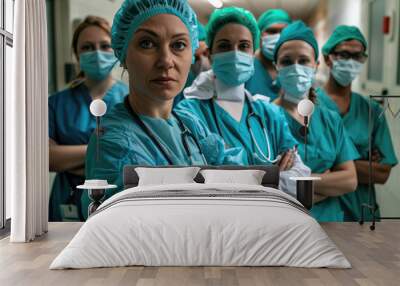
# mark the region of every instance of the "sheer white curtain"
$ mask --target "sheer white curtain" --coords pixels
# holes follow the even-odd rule
[[[11,242],[28,242],[47,231],[48,225],[48,196],[49,192],[48,167],[48,107],[47,52],[46,0],[19,0],[15,2],[14,35],[14,49],[13,94],[6,99],[6,187],[10,189],[12,194],[11,231]]]

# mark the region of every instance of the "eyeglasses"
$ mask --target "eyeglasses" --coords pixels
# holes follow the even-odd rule
[[[357,61],[363,63],[367,60],[368,56],[365,52],[356,52],[352,53],[347,51],[335,51],[331,53],[338,59],[347,60],[352,59]]]

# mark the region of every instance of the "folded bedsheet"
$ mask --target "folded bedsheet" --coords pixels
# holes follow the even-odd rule
[[[277,266],[351,268],[350,263],[303,206],[292,197],[276,189],[252,185],[224,184],[193,184],[135,187],[119,193],[105,201],[81,228],[72,240],[52,263],[50,269],[109,267],[137,265],[154,266]]]

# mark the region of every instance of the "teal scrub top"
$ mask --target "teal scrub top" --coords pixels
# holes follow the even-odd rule
[[[358,93],[352,92],[349,110],[346,114],[341,115],[337,105],[323,89],[317,89],[319,103],[340,115],[342,119],[346,130],[357,149],[360,155],[360,160],[368,160],[369,148],[369,128],[368,124],[369,118],[369,100]],[[393,146],[390,133],[386,119],[382,112],[383,111],[377,102],[372,101],[372,120],[373,124],[372,135],[372,148],[379,150],[382,157],[381,163],[393,166],[398,163]],[[345,221],[358,221],[361,217],[361,204],[369,202],[368,188],[368,184],[359,184],[356,191],[340,197],[340,201],[345,213]],[[372,216],[370,212],[365,210],[364,220],[368,221],[372,220]],[[371,204],[376,204],[375,186],[372,186],[372,199]],[[379,217],[379,209],[377,215]]]
[[[182,143],[181,129],[175,116],[171,115],[168,119],[164,120],[159,118],[155,118],[148,116],[141,115],[140,117],[143,122],[154,132],[154,135],[159,142],[161,142],[168,151],[176,160],[175,165],[191,165],[191,159],[186,152],[182,147],[183,141]],[[192,164],[203,164],[206,162],[203,162],[201,156],[194,156],[195,157]],[[198,150],[193,151],[197,155]],[[192,143],[191,147],[194,147]]]
[[[90,114],[89,106],[92,100],[88,89],[85,84],[81,83],[76,86],[72,86],[49,97],[48,103],[49,123],[49,137],[61,145],[84,145],[88,144],[90,136],[95,128],[96,124],[95,117]],[[79,206],[81,191],[74,188],[84,182],[84,177],[74,175],[67,172],[57,173],[54,181],[50,197],[49,216],[49,221],[60,221],[64,219],[61,217],[60,204],[78,203],[78,210],[80,210]],[[122,101],[123,97],[128,93],[128,88],[124,83],[117,81],[106,93],[103,99],[107,106],[109,112],[114,105]],[[73,197],[69,196],[72,190]]]
[[[258,94],[263,95],[269,97],[271,102],[278,98],[279,94],[280,88],[278,83],[272,79],[268,72],[264,67],[259,59],[254,58],[254,66],[255,70],[253,76],[245,83],[245,87],[252,95]]]
[[[305,164],[315,173],[320,174],[333,167],[340,164],[357,159],[359,155],[355,147],[348,136],[341,121],[339,116],[333,112],[316,104],[314,112],[310,118],[309,127],[309,132],[307,138],[307,160],[305,160],[305,149],[304,138],[301,134],[300,130],[302,126],[299,122],[290,115],[286,110],[282,109],[287,119],[290,129],[292,133],[299,143],[298,150],[300,156]],[[319,222],[340,221],[344,220],[343,212],[339,201],[339,197],[330,197],[315,204],[311,210],[311,213]]]
[[[285,117],[281,113],[278,106],[259,100],[252,101],[253,110],[260,119],[262,124],[258,121],[255,115],[248,117],[249,113],[248,100],[244,101],[244,105],[240,122],[235,119],[212,99],[205,100],[195,99],[185,99],[179,103],[175,110],[189,110],[210,129],[213,133],[221,135],[225,142],[229,146],[240,147],[246,149],[248,164],[253,165],[261,164],[266,165],[270,164],[260,153],[253,142],[247,122],[249,122],[250,127],[254,134],[257,143],[265,156],[273,160],[279,155],[294,147],[297,143],[289,131]],[[271,154],[268,154],[268,147],[266,137],[264,135],[263,128],[264,126],[269,140]],[[215,108],[216,116],[213,115],[212,104]],[[220,134],[217,124],[219,125],[222,134]],[[246,165],[246,161],[241,164]]]
[[[109,184],[115,184],[119,188],[107,190],[106,199],[123,189],[123,180],[122,176],[124,166],[129,165],[155,166],[162,165],[170,165],[166,157],[152,139],[133,118],[124,103],[120,103],[108,114],[101,120],[104,133],[99,140],[99,157],[97,161],[96,151],[97,139],[93,133],[87,149],[85,174],[87,179],[100,179],[107,180]],[[166,147],[173,165],[220,165],[225,164],[238,165],[242,162],[245,155],[244,151],[238,148],[225,149],[223,140],[218,136],[210,132],[203,124],[193,117],[191,112],[175,110],[175,114],[190,131],[193,137],[186,136],[191,156],[191,160],[187,155],[183,142],[181,129],[177,124],[177,120],[174,115],[167,119],[152,118],[147,116],[141,116],[142,120],[155,136],[157,140],[162,146]],[[90,202],[86,193],[82,197],[82,209],[86,211]],[[84,212],[84,217],[87,218],[87,211]],[[203,155],[206,161],[203,160]]]

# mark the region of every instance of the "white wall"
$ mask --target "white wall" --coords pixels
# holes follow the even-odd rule
[[[328,0],[328,20],[333,28],[337,24],[353,25],[360,26],[361,14],[361,4],[362,0]]]
[[[93,15],[100,16],[107,19],[111,24],[115,13],[121,5],[122,0],[112,0],[114,1],[106,0],[69,0],[70,5],[71,24],[73,20],[78,18],[83,19],[88,15]]]

